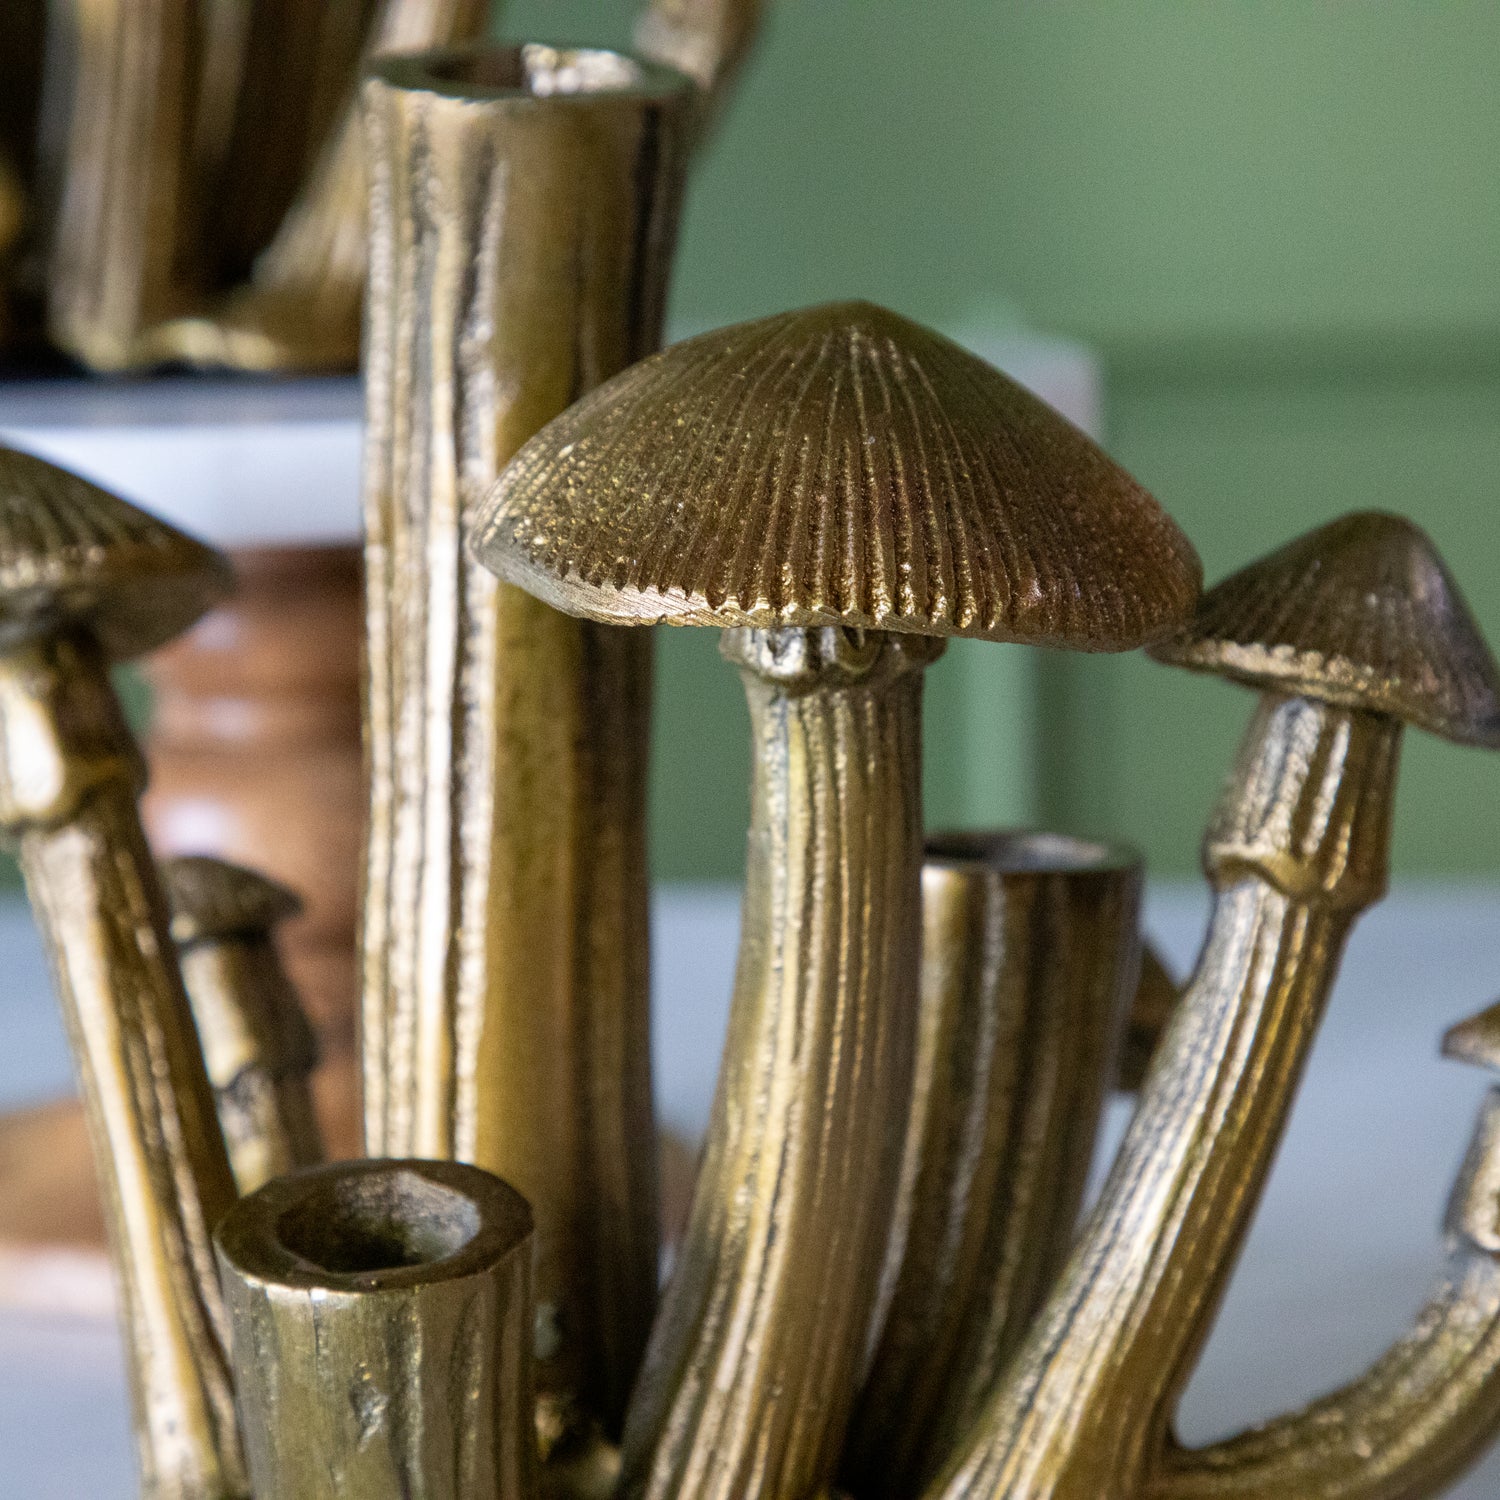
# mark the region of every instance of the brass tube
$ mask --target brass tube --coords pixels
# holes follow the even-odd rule
[[[1061,1277],[997,1392],[930,1493],[935,1496],[1065,1500],[1131,1500],[1141,1493],[1166,1444],[1170,1417],[1237,1255],[1353,921],[1384,889],[1400,721],[1304,698],[1263,698],[1205,841],[1205,861],[1216,903],[1203,955],[1153,1058],[1136,1114],[1104,1190]]]
[[[531,1363],[530,1212],[521,1196],[487,1173],[458,1163],[364,1161],[319,1168],[278,1179],[237,1205],[215,1234],[232,1322],[235,1372],[255,1500],[529,1500],[534,1493],[535,1449]]]
[[[1170,1449],[1147,1491],[1153,1500],[1419,1500],[1442,1493],[1481,1455],[1500,1428],[1500,1232],[1494,1208],[1500,1185],[1500,1089],[1489,1090],[1448,1211],[1446,1265],[1408,1333],[1356,1380],[1290,1415],[1201,1450]]]
[[[379,0],[364,28],[363,55],[345,82],[340,115],[323,139],[298,191],[250,268],[249,278],[208,316],[181,320],[156,332],[150,344],[155,355],[254,370],[350,367],[359,357],[360,321],[368,254],[366,219],[367,175],[356,76],[371,58],[470,41],[483,34],[496,7],[483,0]],[[266,155],[267,135],[264,111],[246,116],[242,152],[252,160]],[[286,36],[274,33],[270,45],[284,51]],[[305,0],[296,0],[292,10],[299,12]],[[232,162],[225,180],[234,181]]]
[[[1072,1240],[1139,961],[1140,859],[1131,851],[1049,834],[1001,833],[928,837],[923,870],[923,931],[920,1029],[900,1200],[885,1272],[891,1302],[846,1442],[839,1482],[862,1500],[906,1500],[928,1482],[981,1408],[1061,1266]]]
[[[300,909],[294,896],[249,871],[215,860],[193,857],[169,861],[163,870],[181,969],[239,1194],[251,1193],[273,1177],[322,1161],[323,1151],[310,1088],[310,1076],[317,1063],[317,1043],[298,996],[280,960],[272,934],[275,923]]]
[[[633,1500],[724,1500],[754,1494],[766,1500],[805,1500],[832,1479],[869,1343],[899,1164],[916,1039],[919,927],[921,670],[942,646],[924,637],[787,629],[726,631],[724,653],[742,670],[751,712],[755,765],[741,943],[728,1038],[691,1216],[626,1422],[621,1493]]]
[[[211,1228],[234,1201],[234,1188],[194,1027],[173,952],[166,909],[136,809],[145,770],[118,709],[98,647],[83,638],[51,637],[14,647],[0,661],[0,824],[17,843],[28,895],[46,943],[83,1095],[117,1281],[142,1483],[147,1500],[229,1500],[247,1495],[226,1353],[227,1328],[210,1239]]]
[[[365,502],[368,630],[367,727],[372,794],[363,919],[363,1049],[367,1144],[371,1152],[469,1159],[513,1181],[535,1208],[545,1431],[568,1426],[575,1403],[615,1433],[649,1327],[657,1277],[655,1148],[650,1085],[644,806],[651,661],[649,637],[568,618],[493,577],[466,553],[469,516],[519,444],[584,391],[656,346],[679,197],[686,78],[605,52],[566,53],[533,46],[389,60],[377,67],[364,95],[372,184]]]
[[[58,155],[44,164],[52,198],[47,299],[48,332],[57,344],[97,370],[120,370],[134,361],[133,341],[144,326],[185,312],[194,294],[193,273],[201,270],[194,206],[192,118],[197,105],[198,0],[65,0],[54,8],[51,45],[69,59],[69,67],[50,71],[44,106]]]

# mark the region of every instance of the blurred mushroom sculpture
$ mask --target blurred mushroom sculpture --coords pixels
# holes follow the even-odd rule
[[[0,26],[7,85],[0,113],[0,280],[10,304],[0,317],[0,343],[24,344],[42,337],[95,371],[126,371],[168,363],[259,371],[350,369],[357,363],[366,254],[363,147],[355,103],[359,74],[373,56],[467,42],[485,35],[497,7],[489,0],[258,0],[208,5],[192,0],[7,0]],[[688,72],[702,89],[703,115],[718,105],[753,42],[762,0],[652,0],[636,29],[639,52]]]
[[[47,333],[56,345],[96,370],[118,371],[170,362],[258,370],[350,368],[356,363],[365,257],[363,168],[353,105],[357,78],[368,54],[462,40],[478,35],[490,20],[487,0],[267,0],[205,7],[196,0],[62,0],[50,7],[41,116],[45,122],[31,207]]]

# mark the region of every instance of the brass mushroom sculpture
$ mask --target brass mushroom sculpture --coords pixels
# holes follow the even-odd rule
[[[699,624],[724,628],[723,652],[743,673],[756,757],[742,939],[728,1041],[692,1217],[626,1418],[621,1492],[630,1497],[761,1495],[801,1500],[832,1480],[874,1323],[916,1042],[920,843],[920,675],[949,635],[1116,652],[1160,638],[1185,622],[1199,594],[1198,559],[1171,519],[1085,436],[1016,384],[944,338],[871,304],[845,303],[797,311],[701,336],[641,362],[578,402],[523,447],[487,499],[476,522],[474,553],[498,575],[567,612],[620,625]]]
[[[1129,1132],[1072,1256],[990,1404],[931,1491],[932,1499],[1130,1500],[1148,1490],[1165,1465],[1171,1495],[1257,1493],[1267,1498],[1409,1495],[1401,1488],[1340,1489],[1337,1462],[1315,1477],[1299,1477],[1294,1463],[1264,1464],[1266,1483],[1238,1490],[1214,1457],[1173,1454],[1168,1438],[1173,1411],[1239,1250],[1354,919],[1384,893],[1399,744],[1405,722],[1469,745],[1500,746],[1500,674],[1451,577],[1422,532],[1397,516],[1359,513],[1319,529],[1230,577],[1207,594],[1189,630],[1154,650],[1162,660],[1239,680],[1263,694],[1206,835],[1203,856],[1216,901],[1201,958],[1154,1053]],[[1330,1422],[1327,1411],[1306,1421],[1292,1443],[1322,1444]],[[1380,1466],[1362,1461],[1350,1471],[1376,1480]]]
[[[78,1072],[119,1289],[144,1489],[163,1495],[234,1495],[244,1488],[225,1345],[226,1325],[209,1233],[236,1195],[169,929],[167,907],[136,811],[146,771],[111,686],[108,665],[149,650],[183,630],[229,589],[230,575],[219,555],[87,482],[25,453],[0,449],[0,829],[17,850],[30,901],[45,941]]]

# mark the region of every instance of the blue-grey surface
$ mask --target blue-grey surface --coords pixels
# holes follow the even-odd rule
[[[1399,892],[1357,930],[1285,1144],[1229,1299],[1182,1409],[1183,1436],[1196,1442],[1298,1403],[1350,1375],[1383,1349],[1418,1305],[1437,1263],[1437,1223],[1486,1080],[1482,1074],[1437,1057],[1440,1032],[1500,993],[1500,888],[1428,888]],[[0,1462],[14,1500],[128,1500],[132,1492],[124,1402],[112,1329],[0,1316]],[[737,895],[724,888],[665,891],[656,908],[656,1061],[663,1118],[680,1129],[697,1129],[707,1115],[731,982],[737,926]],[[0,907],[1,1024],[0,1101],[41,1098],[67,1080],[66,1054],[41,983],[40,954],[13,912]],[[1154,890],[1148,902],[1148,925],[1180,972],[1189,967],[1201,936],[1206,903],[1195,886]],[[1453,1493],[1464,1500],[1491,1500],[1500,1486],[1499,1456]]]

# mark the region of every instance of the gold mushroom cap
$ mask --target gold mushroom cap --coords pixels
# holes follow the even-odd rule
[[[147,652],[179,634],[230,591],[233,579],[226,561],[213,550],[93,484],[32,455],[0,447],[0,651],[40,630],[63,624],[84,624],[113,660],[124,660]]]
[[[171,914],[170,932],[180,948],[200,942],[266,936],[281,922],[302,913],[302,902],[294,892],[253,870],[215,858],[203,856],[182,856],[164,862],[161,875]]]
[[[851,301],[796,311],[701,335],[640,362],[579,401],[523,447],[481,507],[473,547],[486,567],[566,612],[617,624],[695,624],[728,627],[847,627],[1022,642],[1094,651],[1130,650],[1180,627],[1197,601],[1202,573],[1191,544],[1157,503],[1086,436],[1028,391],[948,339],[876,305]]]
[[[1500,673],[1457,585],[1425,532],[1407,519],[1378,511],[1349,514],[1301,537],[1225,579],[1206,594],[1191,625],[1181,634],[1151,649],[1159,661],[1224,676],[1256,688],[1390,715],[1459,743],[1500,748]]]

